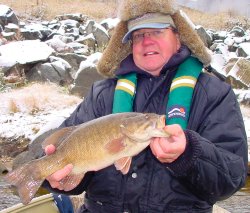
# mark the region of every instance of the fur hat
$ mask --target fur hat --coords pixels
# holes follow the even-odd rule
[[[190,25],[187,20],[183,17],[180,10],[178,10],[173,0],[122,0],[118,12],[118,17],[120,18],[120,22],[118,24],[115,28],[112,36],[107,47],[104,52],[97,66],[98,72],[102,75],[106,77],[110,77],[114,76],[114,72],[119,66],[122,60],[126,58],[131,52],[131,45],[129,42],[125,43],[122,43],[123,37],[127,34],[128,30],[128,21],[136,18],[142,16],[147,13],[161,13],[170,15],[172,18],[180,36],[181,43],[186,45],[191,50],[192,54],[198,58],[205,66],[210,65],[211,57],[208,52],[206,47],[194,29]]]

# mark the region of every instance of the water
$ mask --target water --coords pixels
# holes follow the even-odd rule
[[[246,186],[240,191],[228,199],[217,203],[220,207],[224,208],[232,213],[250,213],[250,204],[249,206],[250,200],[250,177],[249,175]],[[5,182],[4,183],[3,177],[4,176],[0,175],[0,211],[4,209],[14,205],[20,202],[20,200],[13,188]]]
[[[3,178],[4,177],[0,175],[0,210],[2,210],[9,207],[14,205],[20,202],[20,198],[16,195],[14,195],[13,191],[9,185],[4,182]]]

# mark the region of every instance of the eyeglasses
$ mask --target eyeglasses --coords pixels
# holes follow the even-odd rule
[[[163,34],[165,29],[160,29],[156,30],[142,33],[133,33],[131,39],[132,43],[136,43],[135,44],[142,42],[145,37],[147,36],[153,39],[161,38]]]

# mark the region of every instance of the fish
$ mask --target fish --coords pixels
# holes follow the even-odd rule
[[[166,116],[153,113],[126,112],[107,115],[95,119],[76,126],[61,128],[45,139],[42,143],[42,147],[52,144],[56,145],[56,150],[53,154],[44,156],[38,159],[33,160],[25,164],[20,166],[7,174],[5,180],[10,184],[16,187],[21,201],[24,205],[28,204],[34,197],[39,188],[48,176],[61,169],[68,164],[74,165],[72,171],[62,182],[65,191],[70,191],[78,185],[84,177],[85,173],[92,171],[97,171],[113,165],[124,175],[128,173],[131,163],[132,157],[137,155],[146,148],[154,137],[168,137],[171,135],[164,129]]]

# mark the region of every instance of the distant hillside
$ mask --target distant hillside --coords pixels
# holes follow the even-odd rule
[[[250,17],[250,1],[248,0],[244,0],[230,1],[229,3],[229,0],[177,0],[178,3],[185,6],[205,12],[209,12],[214,13],[232,11],[240,15],[247,16],[249,19]]]

